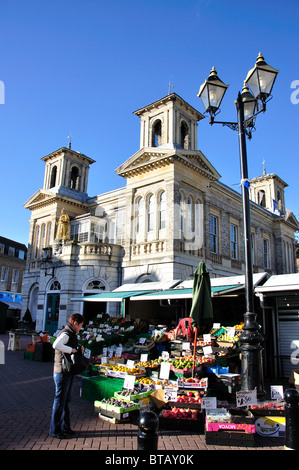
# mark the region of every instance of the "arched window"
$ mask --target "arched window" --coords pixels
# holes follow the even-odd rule
[[[98,280],[93,280],[89,282],[86,288],[86,290],[106,290],[106,288],[102,281]]]
[[[49,246],[50,245],[51,229],[51,222],[48,222],[47,226],[46,241],[45,246]]]
[[[193,233],[195,228],[195,225],[194,202],[191,196],[188,197],[187,208],[187,227],[188,233]]]
[[[151,195],[148,197],[147,206],[147,231],[149,232],[154,230],[154,197],[155,196]]]
[[[260,190],[258,193],[258,204],[263,207],[266,207],[266,197],[265,192],[264,190]]]
[[[74,166],[73,166],[70,173],[70,180],[69,187],[72,189],[79,190],[79,171],[78,167]]]
[[[179,223],[180,231],[183,232],[184,232],[184,211],[185,199],[183,194],[181,193],[180,192],[179,207],[179,215],[180,219]]]
[[[196,234],[198,237],[202,237],[203,235],[203,206],[202,202],[198,199],[196,202],[195,209],[195,215],[196,223],[195,221],[196,230]]]
[[[153,124],[152,133],[152,145],[153,147],[157,147],[161,145],[162,131],[162,125],[160,120],[158,120]]]
[[[42,224],[41,228],[40,241],[40,253],[42,253],[42,249],[44,248],[45,244],[46,228],[45,224]]]
[[[166,196],[165,191],[164,191],[160,193],[159,198],[159,230],[164,229],[165,229],[166,223]]]
[[[34,245],[33,254],[33,258],[36,259],[38,258],[39,250],[39,245],[40,227],[38,226],[37,225],[35,229],[34,240]]]
[[[51,173],[50,184],[50,188],[55,187],[56,185],[57,168],[56,164],[52,169]]]
[[[141,228],[143,224],[143,200],[140,196],[136,202],[136,234],[140,234],[141,232]]]
[[[51,284],[49,290],[52,291],[59,291],[61,290],[61,286],[59,282],[60,281],[54,280]]]
[[[283,208],[282,205],[282,198],[280,190],[278,190],[277,193],[277,198],[278,208],[281,212]]]
[[[181,143],[181,147],[185,149],[188,149],[189,147],[189,129],[186,123],[186,122],[183,121],[181,124],[180,133]]]

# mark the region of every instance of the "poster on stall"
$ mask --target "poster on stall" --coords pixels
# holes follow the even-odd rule
[[[168,362],[162,362],[160,366],[160,373],[159,378],[162,379],[168,380],[169,379],[170,367],[171,364]]]

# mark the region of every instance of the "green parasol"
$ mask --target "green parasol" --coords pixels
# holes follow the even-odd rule
[[[194,344],[193,367],[194,372],[198,328],[199,328],[212,322],[213,316],[213,310],[211,294],[211,289],[209,273],[204,262],[202,260],[194,273],[193,293],[192,298],[192,303],[191,307],[190,316],[192,320],[192,325],[195,330]]]

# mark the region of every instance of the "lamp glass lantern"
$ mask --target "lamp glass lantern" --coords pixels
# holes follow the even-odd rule
[[[225,93],[229,85],[225,85],[219,78],[214,66],[211,71],[209,76],[201,86],[199,92],[197,96],[201,98],[205,111],[205,112],[209,112],[211,116],[215,116],[219,108]]]
[[[255,114],[257,106],[257,101],[256,99],[249,90],[246,84],[244,82],[244,84],[241,95],[242,100],[244,108],[244,117],[245,121],[249,119]]]
[[[245,82],[253,94],[255,98],[259,99],[264,103],[270,95],[277,75],[279,71],[270,66],[265,62],[264,58],[260,52],[255,65],[248,73]]]

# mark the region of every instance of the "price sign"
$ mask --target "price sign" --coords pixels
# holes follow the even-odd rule
[[[132,390],[134,389],[134,385],[136,378],[135,376],[131,375],[126,375],[124,381],[124,383],[123,387],[128,390]]]
[[[165,351],[162,351],[162,352],[161,356],[163,360],[168,360],[169,358],[169,352]]]
[[[203,341],[207,343],[211,343],[211,335],[209,334],[204,334],[203,337]]]
[[[131,369],[134,368],[135,361],[133,360],[127,360],[127,362],[126,366]]]
[[[142,337],[139,338],[139,343],[142,344],[144,344],[146,342],[146,338]]]
[[[221,325],[221,323],[213,323],[213,327],[211,328],[215,329],[219,329]]]
[[[271,393],[271,399],[275,400],[279,400],[284,399],[284,397],[283,386],[272,386],[270,387]]]
[[[164,389],[164,397],[165,401],[171,401],[176,402],[177,400],[177,396],[178,388],[176,387],[169,387],[165,386]]]
[[[204,356],[207,356],[213,353],[212,348],[211,346],[207,346],[203,347],[203,352]]]
[[[182,345],[182,350],[189,350],[190,348],[190,342],[183,342]]]
[[[84,355],[83,353],[84,357],[85,357],[89,359],[90,359],[91,355],[91,350],[87,349],[84,350]]]
[[[115,356],[117,357],[121,357],[122,353],[122,346],[118,346],[115,351]]]
[[[169,379],[170,367],[171,364],[167,362],[162,362],[160,366],[160,371],[159,378],[167,380]]]
[[[148,354],[146,353],[142,354],[140,356],[140,361],[143,362],[147,362],[148,358]]]
[[[244,407],[254,405],[258,404],[257,403],[257,394],[256,390],[252,391],[246,391],[236,392],[236,403],[237,407]]]
[[[101,359],[101,364],[106,364],[107,362],[107,356],[102,356]]]
[[[232,338],[235,336],[235,328],[233,327],[229,327],[227,330],[227,335]]]
[[[202,409],[216,409],[217,407],[217,401],[216,397],[202,397],[202,401],[201,405]]]

